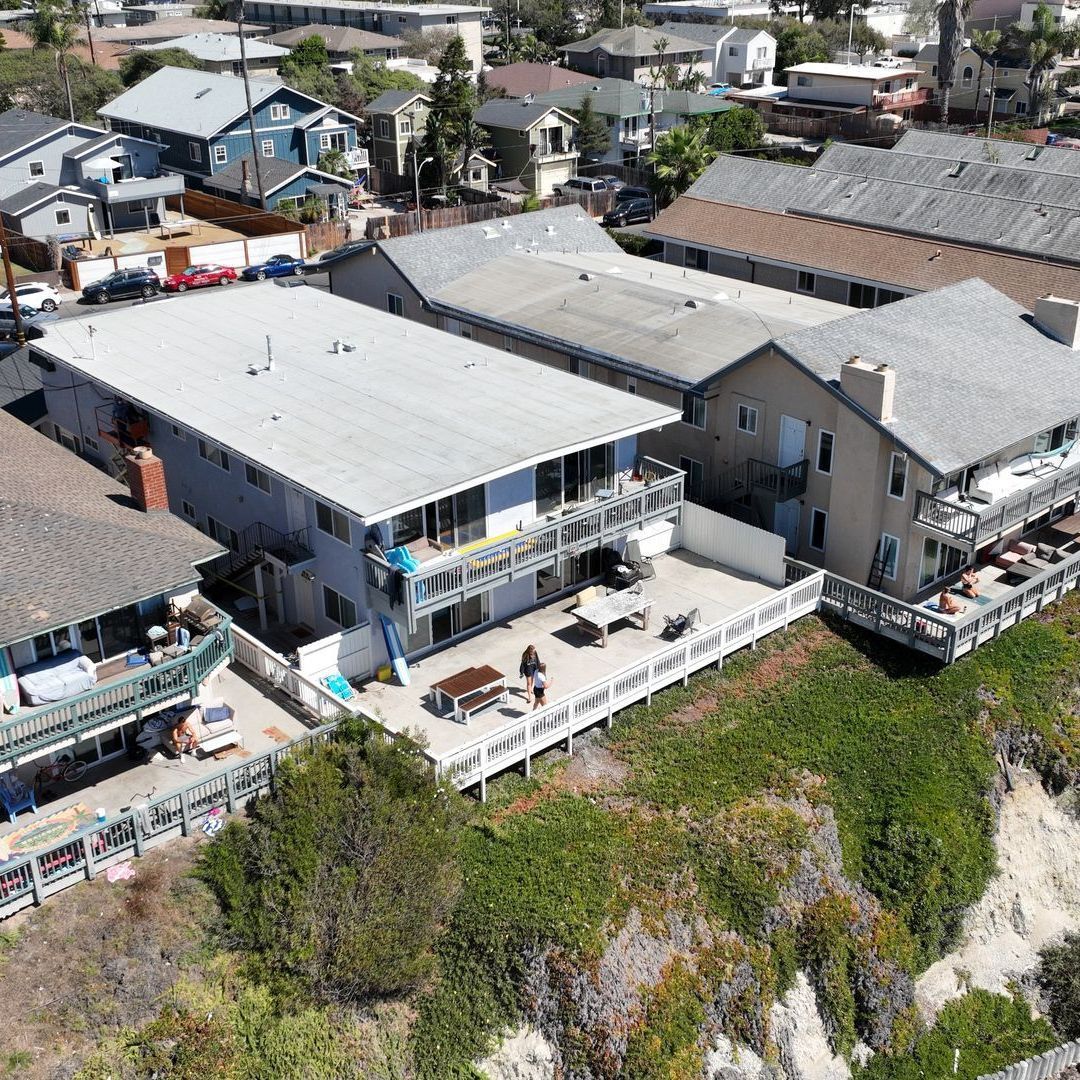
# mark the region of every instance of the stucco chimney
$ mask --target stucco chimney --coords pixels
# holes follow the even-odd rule
[[[885,362],[874,367],[865,363],[857,356],[853,356],[841,367],[841,390],[853,401],[877,420],[888,421],[893,415],[896,372]]]
[[[155,456],[149,447],[141,446],[133,449],[125,458],[128,479],[132,497],[141,509],[147,513],[168,512],[169,506],[163,461]]]
[[[1034,319],[1037,326],[1056,340],[1075,350],[1080,347],[1080,302],[1048,295],[1037,299],[1034,310]]]

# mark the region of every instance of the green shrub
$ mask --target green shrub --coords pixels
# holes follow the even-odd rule
[[[1039,987],[1047,1000],[1049,1018],[1061,1039],[1067,1041],[1080,1038],[1080,933],[1067,933],[1060,944],[1045,946],[1041,951],[1036,975]]]
[[[216,893],[226,916],[227,940],[250,951],[282,989],[324,1002],[362,1002],[408,990],[425,978],[431,969],[433,940],[457,892],[456,848],[463,811],[460,797],[437,787],[422,759],[397,745],[387,746],[360,729],[357,737],[321,747],[300,762],[283,764],[274,796],[256,801],[250,825],[230,823],[208,848],[198,872]]]
[[[681,962],[675,962],[647,1001],[645,1019],[642,1025],[632,1033],[620,1075],[630,1080],[697,1080],[702,1074],[703,1056],[700,1044],[705,1018],[702,979]]]

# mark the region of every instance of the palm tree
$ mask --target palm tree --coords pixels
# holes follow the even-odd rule
[[[655,167],[653,187],[661,204],[668,204],[685,191],[704,171],[716,155],[716,151],[708,147],[704,141],[701,132],[685,127],[677,127],[659,136],[648,159]]]
[[[29,32],[36,48],[51,49],[54,53],[57,71],[64,85],[71,121],[75,122],[75,117],[68,65],[68,58],[80,38],[81,20],[78,12],[72,5],[65,5],[59,0],[40,0],[29,24]]]
[[[321,154],[317,163],[317,168],[323,172],[331,175],[349,179],[355,179],[355,171],[349,165],[343,151],[339,149],[330,149]]]
[[[963,32],[964,21],[970,8],[971,0],[942,0],[938,13],[939,36],[938,51],[938,87],[941,97],[940,111],[942,124],[948,126],[950,97],[955,78],[956,68],[964,45]]]
[[[980,107],[982,103],[982,86],[985,66],[988,60],[995,69],[997,65],[997,56],[1003,37],[1002,32],[995,29],[989,30],[974,29],[971,36],[972,47],[980,59],[977,83],[977,91],[974,114],[974,123],[978,125]],[[992,114],[994,104],[991,100],[988,107]]]
[[[1040,3],[1034,11],[1030,27],[1014,24],[1011,29],[1020,44],[1026,46],[1028,61],[1028,74],[1025,84],[1028,88],[1031,106],[1037,119],[1041,117],[1045,109],[1049,86],[1049,79],[1061,56],[1072,53],[1080,43],[1080,31],[1076,26],[1066,27],[1055,24],[1053,14],[1044,3]]]

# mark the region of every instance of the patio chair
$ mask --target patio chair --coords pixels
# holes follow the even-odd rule
[[[355,692],[344,677],[340,673],[335,671],[321,680],[328,690],[340,699],[347,701],[351,699],[355,696]]]
[[[674,617],[664,615],[665,627],[661,633],[661,637],[671,640],[677,639],[693,631],[700,616],[699,609],[695,608],[685,615],[680,614]]]
[[[37,812],[36,800],[33,788],[28,786],[16,775],[10,773],[0,778],[0,801],[8,815],[11,822],[15,822],[18,810],[30,809],[33,814]]]

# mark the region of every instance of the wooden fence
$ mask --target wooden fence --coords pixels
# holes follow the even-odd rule
[[[352,235],[351,228],[348,223],[337,221],[327,221],[308,224],[304,226],[307,243],[307,251],[309,255],[322,251],[332,250],[344,244],[350,240]]]

